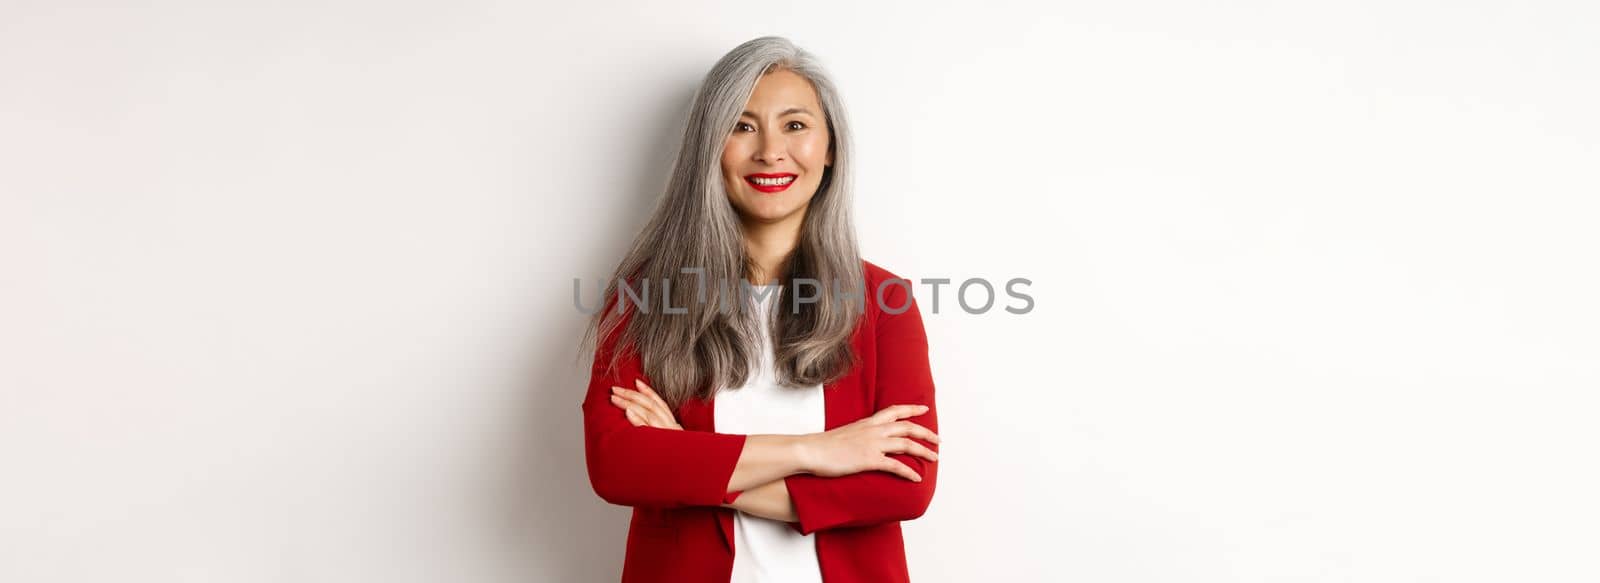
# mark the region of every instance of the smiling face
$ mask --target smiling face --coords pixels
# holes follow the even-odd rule
[[[721,160],[726,189],[730,200],[746,224],[773,224],[799,221],[819,187],[825,168],[833,162],[827,123],[814,88],[806,78],[789,70],[776,70],[763,75],[758,81],[748,102],[726,141]]]

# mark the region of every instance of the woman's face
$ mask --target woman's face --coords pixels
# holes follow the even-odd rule
[[[748,102],[726,141],[721,160],[726,189],[731,202],[746,223],[776,223],[800,219],[819,186],[825,167],[833,162],[827,123],[816,93],[810,82],[800,75],[789,70],[778,70],[764,75],[757,83]]]

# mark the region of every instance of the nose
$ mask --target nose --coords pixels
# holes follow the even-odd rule
[[[764,133],[760,141],[760,148],[757,148],[756,159],[771,164],[782,161],[786,152],[786,145],[781,135],[774,132]]]

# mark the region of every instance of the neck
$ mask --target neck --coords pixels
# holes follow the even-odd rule
[[[747,221],[743,222],[743,234],[746,251],[755,263],[754,270],[751,274],[751,283],[757,285],[767,284],[786,268],[788,261],[797,245],[804,212],[802,212],[781,221],[770,223],[763,223]]]

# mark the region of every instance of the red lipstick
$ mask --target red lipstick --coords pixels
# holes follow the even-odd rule
[[[764,193],[776,193],[787,189],[794,181],[797,175],[790,173],[755,173],[743,177],[752,188]],[[761,179],[758,183],[757,179]]]

